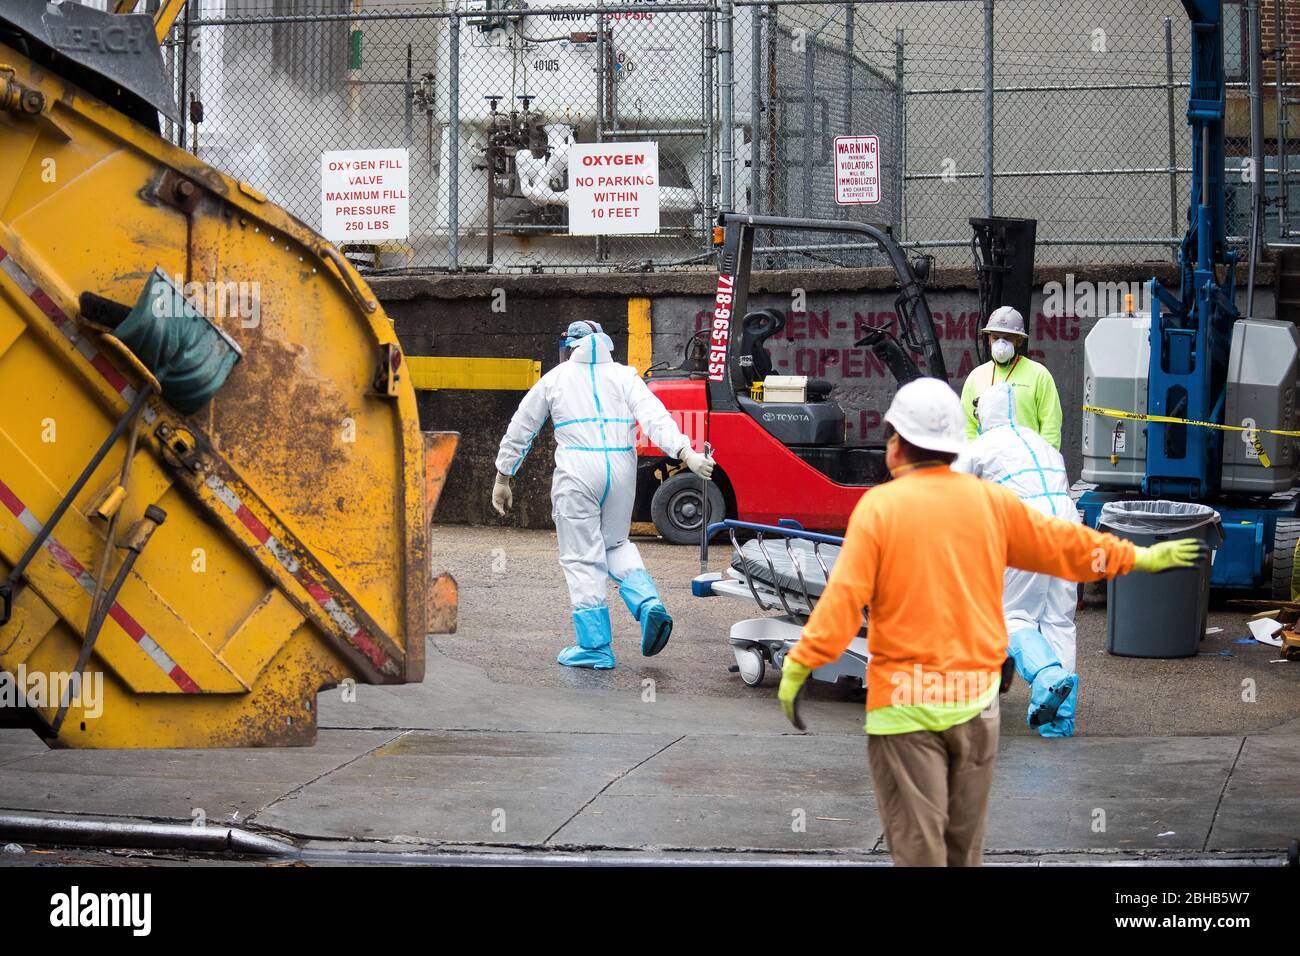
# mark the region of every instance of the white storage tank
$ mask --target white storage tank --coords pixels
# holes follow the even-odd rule
[[[1230,349],[1224,424],[1254,429],[1263,428],[1292,431],[1297,429],[1296,383],[1300,368],[1300,333],[1292,323],[1272,320],[1242,319],[1234,323]],[[1266,495],[1291,489],[1297,475],[1296,439],[1254,431],[1225,433],[1223,444],[1222,488],[1227,491]],[[1261,448],[1268,462],[1267,467],[1260,455]]]
[[[460,20],[458,116],[451,117],[446,73],[440,72],[436,98],[443,122],[438,166],[443,184],[450,176],[450,123],[459,123],[459,221],[462,231],[482,230],[488,213],[482,151],[492,116],[488,97],[499,97],[498,111],[520,110],[526,97],[546,157],[524,157],[520,167],[522,197],[499,198],[494,220],[505,244],[510,221],[538,204],[564,205],[567,168],[562,156],[568,142],[589,143],[598,141],[598,104],[604,103],[603,138],[608,141],[655,140],[659,145],[662,211],[698,232],[707,228],[702,215],[709,202],[709,178],[702,150],[707,106],[703,81],[707,15],[665,10],[605,13],[607,55],[604,71],[600,70],[597,14],[586,12],[567,13],[555,8],[590,6],[590,0],[556,0],[546,3],[552,12],[536,14],[496,1],[468,0],[463,9],[481,15]],[[734,23],[735,117],[739,144],[749,121],[751,8],[736,8]],[[442,187],[434,220],[444,229],[450,221],[449,194]],[[450,62],[450,30],[444,25],[440,33],[437,62]],[[738,195],[743,195],[741,176],[747,152],[736,163]]]
[[[1098,321],[1085,340],[1083,399],[1084,405],[1141,413],[1147,411],[1151,314],[1112,313]],[[1126,419],[1114,419],[1085,412],[1082,431],[1083,480],[1111,488],[1140,488],[1146,471],[1147,423]]]

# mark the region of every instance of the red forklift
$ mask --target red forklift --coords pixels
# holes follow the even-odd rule
[[[854,347],[871,349],[900,385],[922,375],[948,379],[924,285],[933,261],[926,255],[910,261],[887,227],[858,222],[725,214],[720,217],[721,257],[711,325],[689,340],[683,363],[676,369],[651,369],[648,384],[700,450],[707,441],[718,466],[707,486],[709,523],[727,517],[766,525],[792,519],[808,530],[842,531],[863,490],[888,479],[883,441],[848,441],[845,411],[829,397],[832,383],[798,376],[780,378],[780,389],[769,388],[774,363],[765,343],[785,327],[786,314],[776,309],[746,310],[751,269],[757,232],[838,234],[846,240],[872,244],[887,256],[898,279],[897,329],[873,328]],[[655,446],[640,441],[636,518],[651,521],[669,542],[699,544],[705,518],[704,483]]]

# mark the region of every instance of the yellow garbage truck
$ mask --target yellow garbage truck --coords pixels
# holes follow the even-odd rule
[[[429,524],[458,436],[420,430],[415,395],[392,324],[368,287],[333,245],[246,185],[207,165],[160,136],[161,118],[180,119],[159,45],[182,3],[165,0],[156,15],[130,13],[134,0],[119,0],[114,13],[42,0],[6,0],[0,7],[0,721],[23,720],[56,748],[307,746],[315,741],[317,692],[341,684],[422,681],[426,637],[455,627],[456,582],[431,568]]]

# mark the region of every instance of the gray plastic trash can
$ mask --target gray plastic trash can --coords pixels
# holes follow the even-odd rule
[[[1167,571],[1156,574],[1134,573],[1109,580],[1107,590],[1107,614],[1108,652],[1120,656],[1154,658],[1176,658],[1196,655],[1206,627],[1210,586],[1211,560],[1192,568]],[[1204,540],[1213,552],[1223,541],[1220,515],[1211,507],[1192,503],[1157,500],[1153,501],[1114,501],[1103,505],[1097,528],[1145,547],[1175,538],[1195,537]]]

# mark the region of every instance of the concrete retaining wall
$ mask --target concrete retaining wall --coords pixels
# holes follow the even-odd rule
[[[713,277],[706,274],[637,275],[446,276],[377,278],[371,284],[393,321],[407,354],[541,359],[543,373],[558,361],[558,334],[574,319],[598,320],[615,341],[615,359],[627,360],[629,298],[651,299],[652,341],[633,343],[658,361],[679,364],[686,340],[710,317]],[[769,344],[778,373],[803,374],[835,382],[833,397],[847,411],[850,439],[880,437],[882,414],[894,390],[893,378],[865,349],[852,348],[863,327],[894,321],[893,275],[889,270],[830,270],[760,273],[751,284],[750,308],[773,307],[787,311],[787,329]],[[1164,264],[1141,263],[1130,266],[1038,269],[1029,355],[1046,364],[1056,380],[1065,413],[1062,448],[1072,475],[1080,469],[1082,346],[1097,311],[1084,300],[1084,283],[1133,283],[1137,288],[1154,274],[1164,282],[1176,282],[1176,271]],[[489,503],[497,445],[523,392],[495,391],[420,392],[422,428],[461,431],[463,440],[439,507],[440,522],[497,523]],[[976,363],[977,296],[972,269],[938,269],[927,290],[953,386],[958,389]],[[542,432],[517,477],[514,521],[525,528],[550,526],[549,485],[554,444],[549,427]],[[1274,317],[1273,272],[1267,265],[1259,270],[1255,314],[1262,318]],[[1044,284],[1061,283],[1061,299],[1072,276],[1075,295],[1058,316],[1045,313]]]

